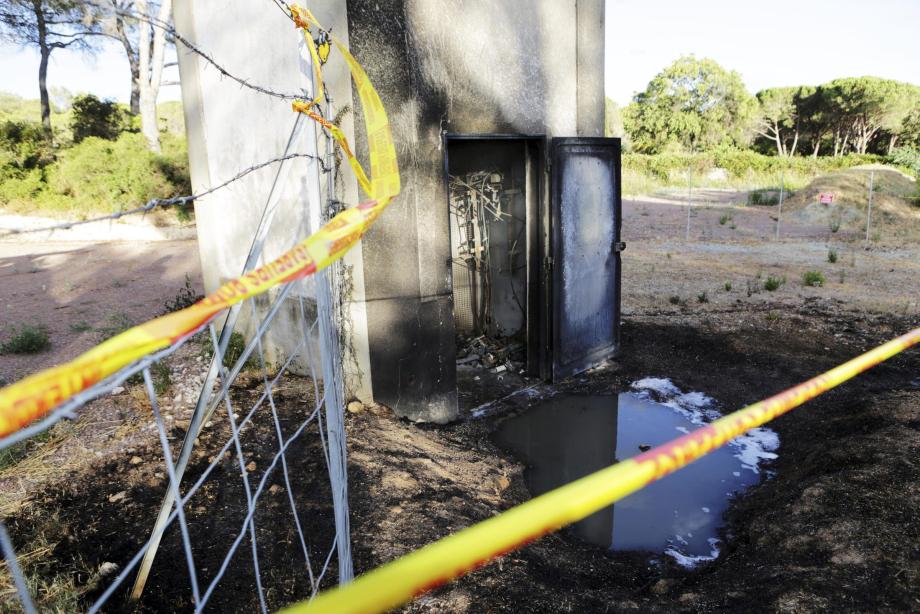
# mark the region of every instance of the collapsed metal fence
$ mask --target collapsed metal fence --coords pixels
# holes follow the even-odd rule
[[[224,579],[232,577],[234,590],[216,606],[266,610],[300,598],[311,598],[331,581],[330,570],[336,568],[339,583],[352,579],[342,385],[334,310],[334,292],[329,269],[355,243],[399,191],[400,183],[389,125],[378,96],[355,58],[303,8],[283,6],[303,36],[302,53],[307,58],[310,96],[299,96],[292,106],[297,115],[286,149],[280,156],[246,169],[227,181],[192,196],[158,200],[86,222],[145,213],[158,207],[186,205],[270,164],[278,166],[241,275],[194,305],[125,331],[66,364],[36,374],[0,390],[0,453],[25,444],[63,421],[75,419],[92,403],[108,395],[124,396],[126,386],[149,412],[158,452],[147,459],[135,455],[130,464],[160,465],[163,503],[148,539],[112,533],[112,558],[119,558],[129,546],[135,553],[125,562],[106,562],[91,570],[79,595],[93,613],[124,597],[134,577],[129,599],[143,599],[149,577],[169,578],[160,588],[160,607],[188,606],[199,612],[212,603]],[[329,218],[324,226],[275,260],[258,267],[278,207],[282,177],[300,157],[319,194],[320,175],[325,173],[329,205],[334,204],[334,142],[343,150],[369,200]],[[368,178],[337,127],[324,118],[332,115],[320,68],[334,44],[349,67],[362,103],[374,175]],[[0,523],[0,546],[4,561],[0,573],[0,603],[5,608],[17,601],[25,613],[45,609],[48,575],[33,569],[31,557],[17,557],[18,529],[27,534],[30,522],[13,516]],[[184,372],[197,369],[198,396],[193,408],[167,396],[157,381],[179,361]],[[267,337],[284,306],[287,326],[298,331],[294,348],[270,362]],[[277,578],[259,562],[269,550],[278,551],[280,544],[294,544],[296,552],[285,552],[298,579]],[[324,154],[291,152],[309,118],[321,127],[327,143]],[[176,40],[217,67],[216,62],[165,24],[150,20],[153,26],[168,28]],[[235,329],[242,313],[249,317],[251,331],[244,345]],[[136,493],[123,491],[107,497],[109,503],[123,502]],[[175,570],[186,567],[187,590],[177,585]],[[75,225],[66,223],[26,232],[52,232]],[[244,85],[278,99],[278,94],[235,78]],[[251,572],[241,558],[245,549],[250,550]],[[110,476],[97,476],[98,490],[102,491]],[[278,493],[284,493],[284,514],[277,509]],[[167,551],[154,562],[162,539]],[[312,201],[312,210],[335,210]],[[223,499],[223,509],[213,509],[214,498]],[[215,541],[215,522],[223,539]]]

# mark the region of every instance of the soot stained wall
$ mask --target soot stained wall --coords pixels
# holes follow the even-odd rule
[[[500,2],[489,0],[347,0],[348,31],[351,49],[376,86],[390,117],[402,175],[403,192],[362,241],[370,364],[374,399],[392,407],[400,415],[419,421],[447,422],[457,416],[454,324],[450,280],[450,247],[443,136],[446,132],[569,135],[587,131],[595,134],[603,130],[603,0]],[[357,129],[356,148],[360,156],[366,153],[366,137]],[[600,44],[576,43],[576,34]]]

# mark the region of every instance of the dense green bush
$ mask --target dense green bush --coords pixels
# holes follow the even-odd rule
[[[890,163],[903,167],[911,171],[915,178],[920,179],[920,149],[909,147],[902,147],[894,150],[889,157]]]
[[[107,140],[97,137],[88,137],[72,147],[61,151],[56,162],[43,168],[19,173],[0,183],[0,206],[7,206],[15,210],[55,212],[83,215],[94,213],[105,213],[135,207],[153,198],[165,198],[188,192],[190,188],[184,139],[166,134],[162,135],[163,154],[156,154],[150,151],[143,136],[135,133],[123,133],[115,140]]]
[[[691,154],[681,154],[677,153],[653,155],[633,153],[623,154],[623,169],[636,170],[663,180],[678,178],[689,169],[693,169],[694,175],[707,172],[717,168],[725,169],[730,177],[744,179],[752,174],[777,173],[788,171],[805,174],[817,174],[865,164],[885,162],[884,157],[870,154],[850,154],[838,157],[781,157],[761,154],[748,150],[724,149],[707,153]]]
[[[0,179],[19,176],[19,173],[46,166],[54,160],[53,144],[39,122],[8,120],[0,123]]]
[[[72,104],[72,114],[70,124],[74,142],[78,143],[89,137],[96,137],[108,140],[115,140],[125,127],[125,115],[120,107],[116,102],[108,100],[102,100],[91,94],[85,94],[75,97]]]

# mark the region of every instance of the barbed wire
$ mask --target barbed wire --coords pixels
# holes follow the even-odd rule
[[[304,158],[312,160],[318,163],[323,173],[328,173],[328,167],[322,157],[304,153],[291,153],[267,160],[244,169],[229,179],[217,185],[196,194],[177,197],[152,199],[140,206],[131,209],[123,210],[82,220],[63,222],[35,228],[11,229],[0,229],[0,238],[15,235],[66,230],[82,225],[110,220],[116,220],[130,215],[145,214],[159,208],[188,205],[195,201],[226,187],[233,183],[242,179],[251,173],[276,163],[282,163],[290,159]]]
[[[124,9],[108,7],[99,3],[95,3],[102,12],[145,22],[166,32],[173,40],[178,42],[213,66],[222,75],[249,89],[274,98],[291,101],[304,99],[305,95],[301,93],[294,93],[277,91],[267,87],[251,83],[246,79],[237,76],[222,66],[208,53],[179,33],[172,24],[151,16]],[[290,6],[282,0],[272,0],[291,20]]]

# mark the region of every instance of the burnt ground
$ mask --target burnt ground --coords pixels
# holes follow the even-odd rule
[[[778,419],[771,426],[781,435],[779,458],[771,464],[772,477],[736,500],[726,513],[722,554],[713,562],[688,571],[653,553],[610,553],[561,530],[405,607],[405,612],[829,611],[916,611],[920,604],[920,353],[915,348]],[[865,246],[835,238],[832,243],[739,240],[714,243],[656,239],[644,225],[659,204],[649,203],[649,217],[637,202],[625,223],[623,348],[617,361],[559,386],[569,392],[617,392],[642,376],[669,376],[681,389],[704,391],[728,411],[782,390],[920,324],[917,249],[914,245]],[[352,534],[356,571],[361,573],[530,498],[524,478],[525,466],[491,441],[498,423],[537,401],[528,395],[505,396],[520,387],[542,385],[509,376],[472,381],[467,372],[463,420],[448,426],[415,425],[396,418],[386,407],[347,413]],[[143,396],[131,388],[93,403],[49,455],[38,478],[0,471],[1,510],[44,605],[62,603],[58,596],[69,591],[85,606],[112,578],[100,578],[105,562],[124,566],[146,537],[166,487],[162,458]],[[307,596],[306,574],[281,475],[275,471],[268,482],[256,518],[262,576],[270,610]],[[187,511],[201,580],[211,579],[241,525],[245,507],[235,456],[225,457]],[[310,426],[290,451],[292,483],[315,569],[320,568],[333,536],[329,488],[315,424]],[[172,611],[189,609],[191,594],[178,531],[169,531],[141,606],[128,606],[122,589],[109,603],[108,611]],[[207,610],[249,612],[257,609],[249,541],[245,537]],[[200,363],[190,345],[171,359],[175,384],[163,404],[174,445],[182,438],[190,406],[188,374]],[[276,400],[286,435],[307,416],[314,402],[307,379],[286,377]],[[257,480],[277,446],[269,415],[262,412],[242,439]],[[191,474],[201,471],[228,437],[227,417],[220,413],[202,436]],[[262,392],[258,378],[242,378],[233,391],[236,408],[248,405]],[[798,276],[811,269],[823,270],[828,280],[822,288],[804,287]],[[762,289],[768,274],[789,280],[773,293]],[[0,611],[16,611],[6,587],[0,582]],[[826,261],[829,248],[841,252],[837,264]],[[335,583],[334,558],[323,585]],[[471,410],[489,402],[481,418],[471,417]],[[76,438],[84,447],[67,447]]]

